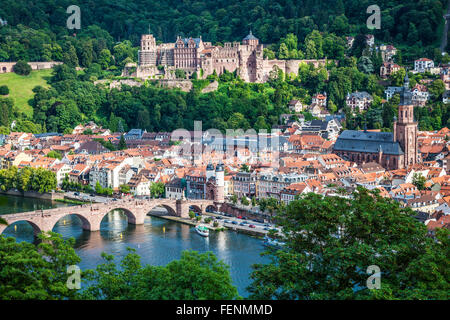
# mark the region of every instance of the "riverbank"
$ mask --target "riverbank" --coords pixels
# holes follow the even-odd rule
[[[168,220],[185,224],[192,226],[195,226],[201,223],[199,223],[190,219],[187,219],[179,217],[167,215],[161,215],[149,213],[149,215],[156,217],[161,218]],[[228,229],[225,227],[216,227],[204,223],[202,224],[209,228],[208,229],[215,231],[223,231]]]
[[[55,192],[51,193],[41,193],[33,191],[24,191],[24,192],[17,190],[9,190],[7,191],[0,191],[0,194],[12,196],[16,196],[28,198],[32,198],[46,200],[50,200],[54,201],[57,199],[64,199],[64,193],[59,193]]]
[[[216,231],[233,231],[251,236],[253,237],[262,238],[267,234],[267,231],[254,230],[250,230],[242,227],[238,225],[228,226],[230,227],[224,226],[215,227],[205,223],[201,223],[211,230]],[[149,215],[180,223],[185,224],[192,226],[195,226],[199,224],[198,222],[193,220],[174,216],[153,214],[150,213]],[[208,216],[214,217],[214,214],[205,214]]]
[[[76,205],[80,205],[88,203],[87,201],[76,200],[69,198],[64,198],[62,199],[55,199],[54,201],[62,203],[64,203]]]

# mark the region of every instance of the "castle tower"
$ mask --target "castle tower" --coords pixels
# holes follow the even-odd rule
[[[206,179],[208,182],[211,177],[215,177],[214,167],[211,162],[207,165],[206,170]]]
[[[138,53],[138,64],[141,66],[156,65],[157,54],[157,50],[156,41],[152,34],[145,34],[141,36],[141,45],[140,49]]]
[[[217,164],[215,172],[216,180],[216,187],[217,189],[215,201],[224,201],[224,166],[222,163],[218,163],[220,164]]]
[[[253,35],[251,29],[249,33],[243,40],[243,44],[246,45],[257,46],[259,43],[259,39],[257,38]]]
[[[398,141],[404,153],[404,166],[407,167],[410,165],[415,164],[418,160],[417,126],[417,122],[414,121],[414,107],[412,104],[412,94],[409,88],[409,79],[407,74],[406,74],[402,91],[400,95],[401,99],[398,109],[398,121],[394,123],[394,139]]]

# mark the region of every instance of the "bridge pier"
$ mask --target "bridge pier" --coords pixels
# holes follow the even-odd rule
[[[87,229],[83,223],[83,228],[84,230],[88,230],[92,232],[95,231],[100,231],[100,227],[101,221],[103,219],[94,218],[89,221],[89,225],[86,225]]]
[[[0,236],[7,227],[6,225],[0,225]]]
[[[128,223],[131,224],[137,225],[144,224],[144,222],[146,215],[141,213],[135,213],[135,216],[126,217],[128,218]]]
[[[185,200],[178,200],[180,199],[176,200],[176,213],[178,217],[185,218],[189,218],[189,205],[187,201]]]

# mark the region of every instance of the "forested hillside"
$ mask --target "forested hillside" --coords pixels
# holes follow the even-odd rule
[[[0,28],[0,60],[22,58],[27,54],[30,60],[42,60],[48,58],[39,46],[59,40],[65,35],[71,33],[66,27],[67,14],[66,7],[75,4],[81,7],[82,35],[88,26],[95,24],[108,32],[115,41],[128,39],[136,46],[142,33],[147,33],[149,28],[158,40],[165,42],[173,41],[176,35],[202,36],[205,41],[217,42],[241,40],[251,28],[263,43],[276,43],[288,33],[293,33],[301,41],[314,30],[325,31],[341,36],[363,32],[367,33],[366,21],[369,16],[366,12],[367,7],[375,3],[380,6],[382,13],[381,30],[374,30],[375,37],[381,41],[412,46],[419,50],[429,47],[438,47],[443,21],[442,16],[446,0],[269,0],[212,0],[208,1],[174,0],[61,0],[32,1],[19,0],[0,0],[0,18],[8,21],[8,25],[14,27],[21,25],[37,30],[31,36],[22,29],[20,34],[9,28]],[[91,34],[97,36],[103,33]]]
[[[345,127],[351,129],[362,128],[366,122],[369,128],[391,130],[398,102],[395,98],[384,104],[384,85],[378,75],[382,61],[380,53],[367,47],[365,34],[373,32],[366,27],[367,6],[377,3],[382,11],[381,30],[374,30],[376,41],[395,44],[400,50],[395,57],[395,63],[411,67],[413,59],[420,57],[432,58],[436,63],[449,62],[449,55],[442,56],[439,47],[443,24],[442,16],[446,0],[377,0],[270,0],[259,1],[217,0],[204,1],[146,0],[48,0],[44,1],[0,0],[0,19],[8,21],[8,25],[0,26],[0,61],[61,61],[65,64],[54,69],[46,84],[34,88],[32,94],[21,97],[24,103],[17,101],[17,88],[5,78],[0,78],[0,86],[10,87],[11,92],[0,96],[0,132],[7,132],[13,120],[16,125],[15,130],[38,132],[52,131],[69,132],[80,122],[92,120],[115,131],[120,121],[125,129],[138,127],[152,131],[170,131],[181,127],[192,129],[193,120],[202,120],[205,128],[269,128],[279,123],[281,114],[288,112],[287,105],[292,98],[310,105],[312,96],[319,92],[328,92],[327,110],[332,114],[340,110],[346,113]],[[124,64],[136,61],[140,35],[148,32],[149,26],[158,41],[173,41],[177,35],[194,36],[202,35],[203,40],[215,43],[242,39],[250,29],[264,44],[273,44],[264,49],[264,55],[270,59],[320,59],[325,57],[340,61],[317,69],[302,64],[297,76],[280,74],[264,84],[245,83],[233,73],[210,76],[208,80],[194,80],[195,90],[189,93],[157,87],[147,80],[142,87],[124,87],[120,90],[93,84],[97,80],[111,81],[120,79]],[[415,108],[420,130],[436,130],[450,125],[450,109],[441,101],[445,90],[443,82],[436,76],[429,75],[431,81],[427,86],[431,96],[426,108]],[[373,105],[367,111],[353,115],[345,103],[347,94],[356,91],[366,91],[374,97]],[[76,3],[81,9],[81,29],[75,33],[66,28],[66,7]],[[219,80],[219,88],[216,92],[200,93],[203,81]],[[387,83],[398,86],[402,84],[404,73],[397,72],[387,79]],[[411,87],[423,80],[423,75],[410,75]],[[355,36],[354,46],[348,51],[346,39],[349,34]],[[305,113],[307,120],[312,114]]]

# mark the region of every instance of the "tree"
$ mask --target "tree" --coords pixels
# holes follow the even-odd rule
[[[0,86],[0,95],[8,95],[10,91],[9,92],[9,87],[7,85],[4,85]]]
[[[310,193],[290,203],[285,210],[276,216],[277,222],[281,227],[286,245],[280,250],[272,250],[267,252],[271,259],[271,263],[255,265],[251,277],[254,281],[248,289],[252,299],[442,299],[449,299],[449,231],[444,228],[438,231],[437,241],[427,236],[427,228],[412,217],[416,214],[409,208],[403,207],[393,200],[381,197],[378,191],[370,191],[359,187],[350,197],[326,196]],[[368,266],[378,266],[381,272],[381,289],[367,289]]]
[[[71,290],[67,285],[67,268],[72,265],[77,265],[81,260],[76,254],[73,248],[76,241],[72,238],[68,240],[63,240],[62,236],[52,232],[38,235],[39,239],[43,240],[37,247],[33,244],[25,242],[18,242],[12,237],[6,238],[0,235],[0,300],[58,300],[75,298],[78,290]]]
[[[97,181],[95,187],[95,192],[98,194],[103,194],[103,188],[100,184],[99,181]]]
[[[186,72],[182,69],[176,69],[175,71],[175,75],[177,79],[186,79]]]
[[[189,214],[190,219],[194,219],[195,217],[195,212],[191,210],[190,209]]]
[[[242,172],[249,172],[250,170],[249,166],[248,165],[244,163],[241,167],[240,170]]]
[[[236,204],[238,199],[236,194],[234,194],[231,196],[231,200],[233,204]]]
[[[58,152],[54,150],[53,150],[49,152],[48,152],[46,156],[50,158],[53,158],[61,160],[62,159],[62,155]]]
[[[155,182],[157,183],[152,183],[150,187],[150,192],[153,198],[154,197],[159,198],[163,195],[165,191],[165,187],[164,183],[160,182]]]
[[[0,225],[8,225],[8,224],[6,220],[2,218],[0,218]]]
[[[124,137],[124,136],[122,133],[120,140],[119,139],[118,149],[121,150],[127,149],[127,147]]]
[[[397,71],[391,74],[389,78],[392,86],[402,86],[404,83],[404,79],[406,74],[406,70],[402,68]]]
[[[247,198],[248,197],[242,196],[241,200],[240,200],[242,205],[248,206],[250,203]]]
[[[361,56],[361,57],[358,62],[358,70],[364,73],[368,74],[373,72],[374,70],[373,64],[371,59],[367,56]]]
[[[420,190],[424,190],[425,188],[426,178],[421,174],[416,172],[416,173],[413,174],[413,178],[412,183]]]
[[[13,100],[10,98],[0,98],[0,125],[7,127],[9,127],[10,117],[11,117],[13,113],[12,111],[14,104]]]
[[[33,172],[30,178],[30,186],[28,186],[29,190],[36,191],[40,193],[47,193],[55,190],[57,186],[56,175],[53,171],[47,170],[43,168],[36,168]]]
[[[127,184],[124,184],[120,185],[120,192],[123,193],[128,194],[130,191],[130,186]]]
[[[428,86],[428,89],[430,93],[435,101],[442,99],[442,95],[444,94],[445,90],[445,86],[444,82],[440,79],[438,79],[434,81]]]
[[[26,76],[30,74],[32,69],[31,68],[31,67],[27,62],[23,60],[20,60],[14,65],[13,70],[16,74],[17,74]]]
[[[218,260],[212,252],[200,253],[193,251],[183,251],[180,260],[173,260],[165,266],[142,266],[139,255],[135,254],[134,249],[129,249],[130,253],[121,261],[120,267],[116,266],[113,255],[102,253],[105,263],[97,266],[95,270],[88,270],[85,274],[86,280],[92,283],[81,295],[81,299],[130,300],[219,300],[240,299],[237,290],[233,285],[228,266]]]
[[[108,49],[104,49],[100,52],[98,62],[104,70],[105,69],[106,69],[111,65],[112,61],[112,56],[109,50]]]

